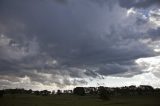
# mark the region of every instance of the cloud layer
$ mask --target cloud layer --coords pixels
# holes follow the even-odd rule
[[[102,76],[106,76],[125,77],[129,78],[139,74],[146,73],[145,69],[150,67],[136,62],[138,59],[158,56],[160,51],[159,42],[160,25],[159,22],[160,17],[159,0],[137,0],[133,1],[125,0],[87,0],[89,1],[83,0],[28,0],[16,0],[12,1],[8,0],[0,0],[0,70],[1,88],[14,87],[18,87],[12,85],[12,81],[20,86],[19,87],[28,86],[25,88],[38,88],[40,85],[42,89],[50,89],[50,87],[63,87],[81,85],[89,83],[86,79],[99,78]]]

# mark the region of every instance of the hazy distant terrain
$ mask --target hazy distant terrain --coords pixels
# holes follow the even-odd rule
[[[0,106],[160,106],[160,97],[158,96],[118,96],[110,97],[110,100],[104,101],[106,100],[102,100],[95,96],[84,96],[66,95],[58,95],[44,96],[26,95],[6,95],[2,98],[0,98]]]

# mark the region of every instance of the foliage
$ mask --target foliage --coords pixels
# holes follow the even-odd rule
[[[39,95],[46,96],[53,95],[58,94],[56,95],[65,94],[74,94],[83,96],[86,95],[91,95],[95,96],[99,95],[101,98],[105,98],[106,97],[107,99],[107,96],[137,96],[141,95],[146,96],[151,96],[160,95],[160,89],[158,88],[156,88],[156,89],[151,86],[145,85],[141,85],[137,87],[133,85],[132,86],[116,87],[101,87],[103,86],[99,87],[78,87],[74,88],[73,92],[72,90],[57,90],[57,92],[53,91],[52,90],[52,94],[50,91],[46,90],[38,91],[34,91],[30,89],[31,90],[19,89],[8,89],[0,90],[0,97],[4,96],[2,95],[11,94],[29,94],[38,96]]]
[[[85,89],[82,87],[76,87],[75,89],[74,87],[73,93],[77,95],[84,96],[85,94]]]
[[[98,95],[99,95],[101,99],[105,100],[109,100],[108,94],[106,88],[102,86],[101,85],[98,89]]]
[[[61,90],[57,90],[57,95],[58,95],[62,94],[62,91]]]

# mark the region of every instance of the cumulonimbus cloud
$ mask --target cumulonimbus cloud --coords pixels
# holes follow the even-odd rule
[[[2,16],[0,19],[0,32],[1,36],[0,41],[0,71],[1,75],[15,76],[19,78],[29,78],[31,84],[45,84],[59,86],[82,84],[82,83],[86,84],[85,78],[90,78],[98,77],[102,75],[106,76],[110,75],[114,76],[129,77],[142,73],[143,68],[138,65],[135,61],[136,59],[155,56],[159,54],[154,51],[152,44],[148,40],[152,42],[159,39],[158,33],[160,27],[156,25],[157,21],[150,21],[150,17],[158,19],[157,15],[150,14],[150,2],[154,8],[155,7],[153,11],[157,10],[155,3],[160,3],[156,0],[154,1],[148,0],[149,1],[144,0],[135,2],[134,1],[120,0],[115,1],[111,0],[106,1],[102,0],[67,0],[69,1],[61,0],[61,2],[54,0],[43,0],[45,1],[36,0],[32,1],[18,0],[11,1],[7,0],[2,0],[0,4],[0,15]],[[145,13],[140,9],[141,7],[149,10]],[[131,13],[127,11],[132,8],[134,8]],[[5,76],[0,79],[5,79]]]

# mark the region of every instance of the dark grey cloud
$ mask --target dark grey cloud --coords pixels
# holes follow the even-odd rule
[[[87,82],[83,78],[91,77],[93,78],[98,77],[101,75],[114,75],[126,77],[130,77],[142,73],[141,68],[133,61],[139,58],[153,56],[157,55],[152,48],[140,41],[142,41],[150,38],[154,40],[153,32],[158,34],[159,30],[151,28],[148,23],[148,20],[142,19],[139,15],[133,16],[127,16],[128,7],[147,7],[151,4],[158,3],[158,1],[151,2],[151,0],[134,1],[116,0],[118,1],[108,0],[107,1],[101,0],[51,0],[13,0],[15,1],[7,0],[1,0],[0,7],[0,58],[0,74],[16,76],[17,78],[21,77],[28,76],[32,83],[40,83],[48,85],[54,83],[58,86],[82,84]],[[70,80],[70,78],[74,78],[76,80]]]
[[[122,64],[113,63],[111,64],[106,64],[102,66],[97,70],[99,74],[101,74],[103,76],[110,74],[110,75],[122,77],[133,77],[131,76],[143,73],[142,68],[138,67],[135,63],[129,62],[128,63]]]
[[[159,6],[160,5],[160,1],[158,0],[119,0],[119,2],[122,7],[131,8],[133,7],[138,8],[146,8],[154,5],[155,7],[155,5]]]
[[[156,40],[160,38],[160,28],[156,29],[153,29],[148,31],[149,34],[151,35],[153,36],[151,36],[153,40]]]

